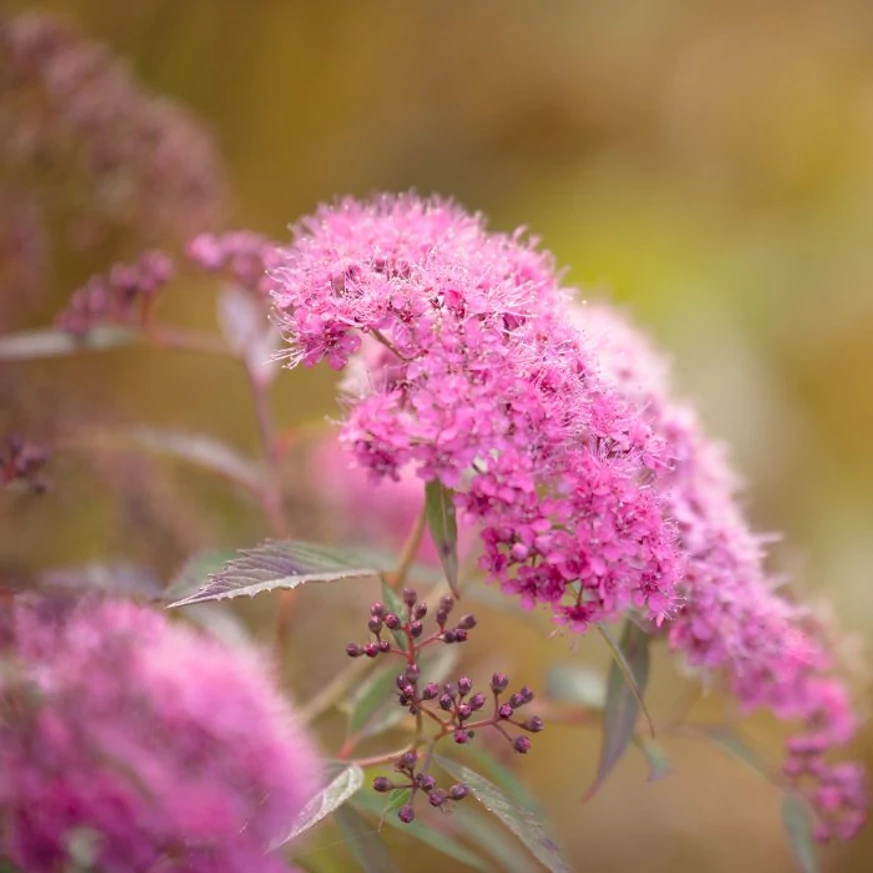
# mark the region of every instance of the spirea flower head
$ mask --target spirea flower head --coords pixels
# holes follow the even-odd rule
[[[266,852],[271,841],[282,834],[318,787],[319,766],[316,754],[256,657],[249,652],[226,648],[183,627],[172,625],[159,613],[124,602],[90,600],[78,605],[43,598],[18,601],[0,625],[4,669],[0,677],[0,854],[28,873],[51,873],[64,868],[70,841],[87,834],[94,852],[93,868],[105,873],[137,873],[175,869],[199,873],[274,873],[288,869],[277,855]]]
[[[852,837],[864,823],[868,801],[863,770],[859,765],[827,762],[826,753],[847,743],[858,729],[846,685],[832,672],[833,661],[822,626],[808,610],[787,599],[765,569],[765,539],[751,531],[736,498],[738,483],[719,447],[708,440],[693,410],[670,399],[666,366],[640,333],[613,310],[600,306],[578,307],[573,314],[589,346],[599,349],[605,374],[646,410],[653,429],[666,441],[673,459],[670,472],[658,482],[677,524],[680,545],[687,556],[684,606],[667,627],[670,643],[696,667],[723,668],[744,711],[764,706],[780,718],[800,720],[804,728],[789,740],[785,774],[806,790],[819,819],[818,837]]]
[[[357,352],[367,358],[341,434],[344,442],[374,480],[399,478],[405,469],[454,490],[456,505],[466,518],[481,525],[484,569],[508,592],[519,594],[524,605],[550,604],[558,620],[581,630],[634,605],[659,621],[674,608],[678,564],[672,529],[652,481],[667,462],[663,444],[623,393],[600,377],[598,363],[568,321],[568,295],[560,288],[551,257],[521,236],[486,232],[482,220],[441,199],[421,200],[411,195],[358,202],[350,199],[320,210],[297,227],[294,241],[281,251],[272,273],[274,302],[290,343],[289,362],[345,368]],[[381,343],[380,355],[372,359],[363,344]]]

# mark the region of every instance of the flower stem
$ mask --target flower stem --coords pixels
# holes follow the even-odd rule
[[[397,569],[391,582],[391,587],[395,590],[399,590],[404,584],[420,547],[426,525],[427,517],[426,507],[424,504],[404,544]]]

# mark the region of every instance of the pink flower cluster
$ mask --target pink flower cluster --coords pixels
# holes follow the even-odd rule
[[[826,753],[850,740],[858,728],[847,689],[833,673],[826,639],[809,612],[782,595],[764,567],[764,539],[750,531],[736,499],[737,484],[718,447],[707,439],[693,410],[670,399],[666,366],[639,333],[614,310],[603,307],[577,307],[574,318],[590,347],[599,349],[604,371],[636,405],[646,409],[649,422],[669,446],[674,459],[670,471],[659,483],[677,526],[680,547],[686,555],[685,605],[667,627],[672,648],[684,654],[693,666],[726,669],[732,690],[745,711],[764,706],[781,719],[799,719],[804,728],[789,741],[785,775],[807,791],[819,819],[818,838],[853,837],[865,821],[867,802],[864,768],[854,763],[828,763]]]
[[[73,840],[84,837],[93,857],[93,868],[106,873],[136,873],[175,869],[201,873],[275,873],[288,869],[277,853],[267,853],[269,843],[284,832],[318,788],[319,763],[315,752],[254,654],[226,648],[183,627],[170,624],[161,614],[124,602],[90,600],[80,604],[43,598],[21,599],[0,619],[0,641],[4,662],[0,686],[0,854],[20,870],[47,873],[64,869]]]
[[[188,243],[187,253],[192,262],[203,269],[212,272],[226,271],[242,287],[260,295],[265,295],[273,288],[268,272],[277,262],[276,243],[258,233],[241,230],[217,234],[205,233],[197,235]]]
[[[659,622],[677,608],[676,583],[682,572],[673,530],[653,481],[669,460],[667,447],[620,390],[601,378],[596,354],[584,347],[568,316],[569,298],[560,287],[551,258],[521,236],[487,233],[481,220],[444,201],[385,196],[363,204],[350,199],[318,212],[297,227],[294,242],[280,251],[271,274],[278,317],[291,343],[290,361],[311,366],[324,359],[337,370],[346,366],[365,341],[381,343],[380,354],[357,356],[357,391],[341,437],[373,479],[398,479],[408,467],[425,481],[437,480],[453,491],[461,516],[482,526],[483,567],[506,591],[520,596],[524,605],[550,604],[557,620],[580,630],[636,606]]]

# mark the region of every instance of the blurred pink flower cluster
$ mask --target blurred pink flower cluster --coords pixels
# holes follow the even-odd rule
[[[77,840],[90,852],[92,867],[106,873],[182,869],[196,873],[275,873],[288,869],[277,853],[268,853],[269,844],[284,833],[319,786],[320,766],[316,752],[254,653],[224,647],[184,627],[170,624],[161,614],[124,602],[88,600],[81,604],[44,598],[21,598],[1,617],[0,638],[4,667],[0,679],[0,853],[23,872],[50,873],[62,868]]]

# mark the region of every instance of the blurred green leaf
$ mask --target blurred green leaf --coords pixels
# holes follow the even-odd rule
[[[635,734],[637,721],[642,705],[642,696],[648,680],[649,666],[648,637],[633,622],[626,622],[620,643],[616,643],[604,628],[600,629],[612,649],[614,657],[610,667],[607,682],[607,693],[604,711],[603,738],[599,766],[594,781],[583,797],[583,803],[593,797],[627,749]]]
[[[705,727],[703,732],[706,737],[743,763],[756,773],[769,781],[771,778],[769,766],[734,730],[726,726]]]
[[[405,796],[397,802],[390,802],[386,808],[376,795],[366,791],[360,793],[353,802],[356,808],[380,815],[380,821],[456,860],[474,869],[484,871],[492,869],[483,859],[462,845],[418,820],[406,824],[402,822],[392,813],[407,801],[410,793],[408,789],[396,794]],[[457,818],[465,817],[468,810],[464,810]]]
[[[500,870],[504,873],[536,873],[540,869],[526,853],[518,851],[517,845],[512,840],[507,840],[505,830],[494,823],[492,819],[469,807],[460,814],[454,817],[453,824],[476,846],[497,860]]]
[[[260,465],[242,455],[225,443],[207,434],[142,427],[119,432],[101,432],[97,437],[105,445],[123,448],[127,444],[193,464],[243,486],[251,491],[258,492],[262,488],[263,476]]]
[[[792,792],[785,796],[782,807],[782,814],[783,824],[796,861],[802,873],[818,873],[819,867],[812,832],[812,817],[806,802],[799,796]]]
[[[545,694],[550,700],[578,704],[590,709],[602,709],[606,702],[607,689],[605,677],[599,672],[588,666],[571,664],[556,664],[549,668],[546,678]]]
[[[543,824],[535,813],[520,803],[514,798],[507,797],[501,790],[478,773],[459,763],[441,756],[434,756],[437,763],[450,775],[469,786],[471,792],[482,805],[505,825],[530,851],[545,867],[554,873],[571,873],[571,867],[558,846],[548,834]]]
[[[113,326],[96,327],[81,337],[75,336],[64,330],[51,328],[31,330],[0,336],[0,361],[29,360],[69,355],[85,351],[97,351],[128,345],[138,340],[137,333],[126,328]]]
[[[378,569],[357,563],[354,551],[291,541],[267,541],[252,549],[241,550],[238,557],[230,561],[217,573],[211,574],[208,581],[196,592],[169,604],[169,608],[208,601],[230,599],[242,596],[253,597],[260,593],[280,589],[294,589],[308,583],[337,581],[376,575]]]
[[[352,798],[362,787],[364,780],[364,771],[356,765],[348,765],[333,777],[327,786],[308,802],[287,833],[272,843],[271,849],[278,848],[313,827]]]
[[[649,737],[637,735],[632,742],[638,747],[645,758],[649,768],[648,782],[653,782],[664,778],[672,772],[672,766],[661,746]]]
[[[336,810],[334,818],[352,855],[365,873],[395,873],[397,869],[393,862],[381,836],[361,814],[351,806],[346,805]]]
[[[460,594],[458,587],[458,571],[459,565],[457,547],[457,530],[456,515],[453,500],[453,492],[436,479],[427,484],[425,489],[427,521],[432,539],[436,548],[450,588],[456,597]]]

